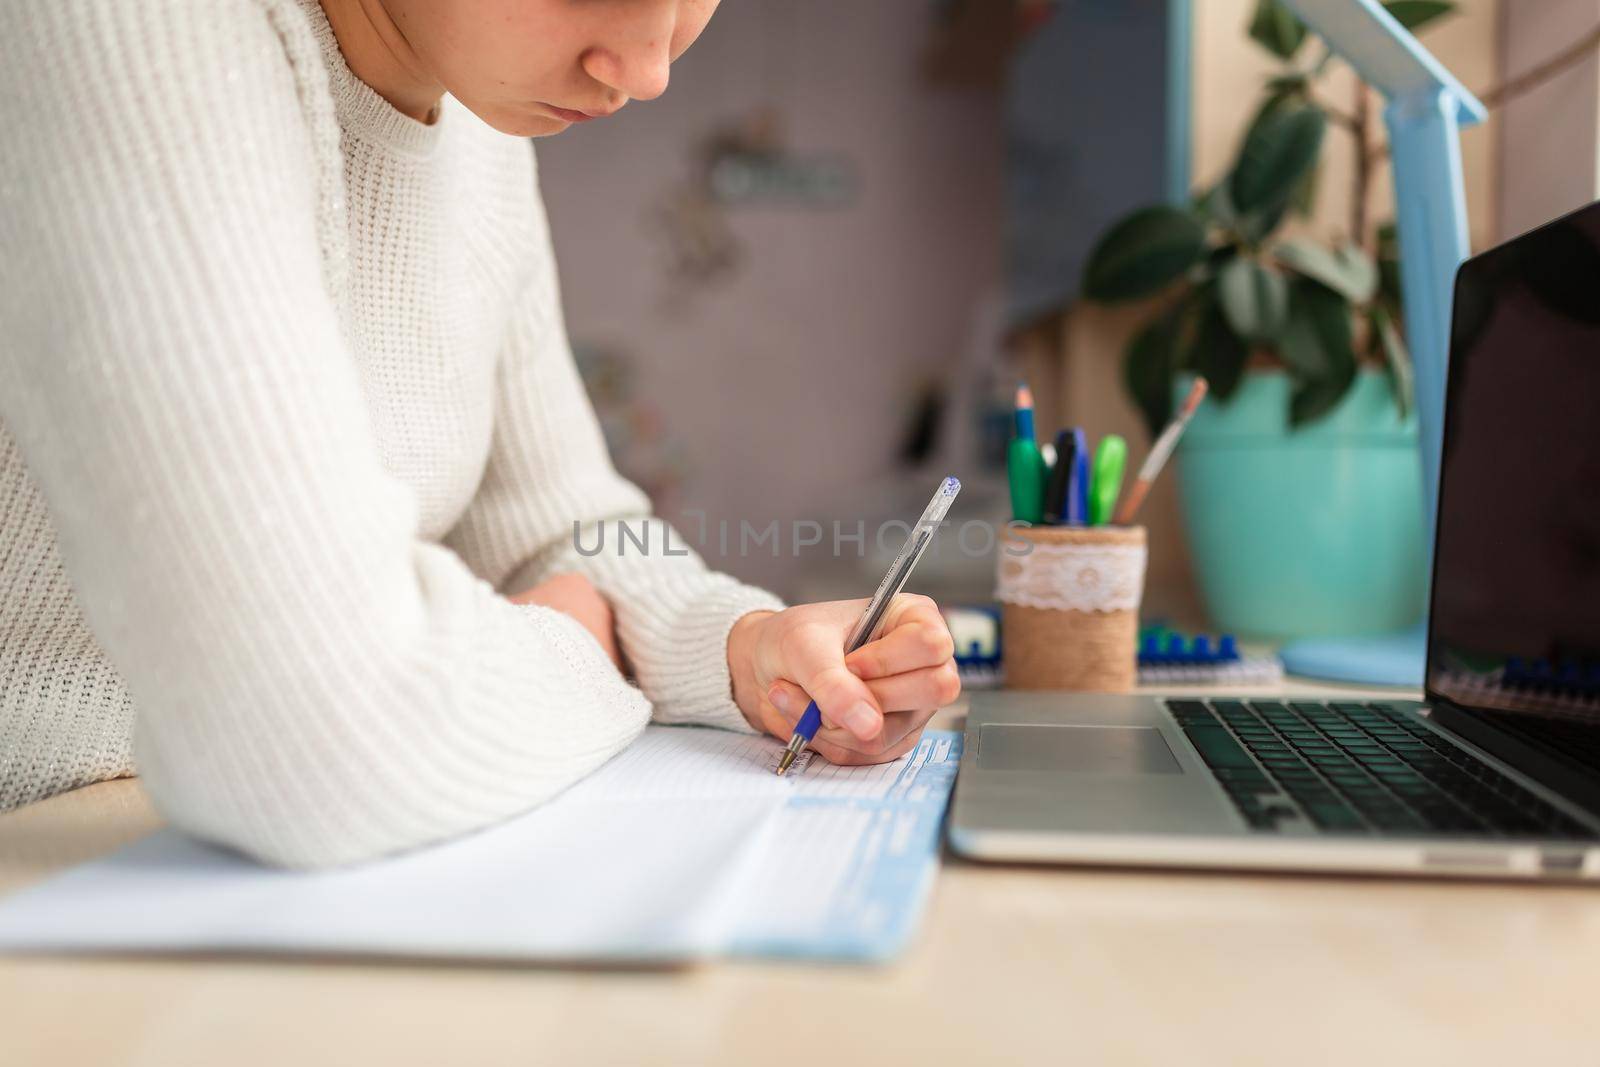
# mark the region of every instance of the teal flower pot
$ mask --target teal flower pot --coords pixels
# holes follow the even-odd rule
[[[1308,636],[1377,633],[1402,629],[1421,618],[1425,585],[1422,489],[1415,417],[1401,421],[1385,376],[1364,370],[1340,405],[1325,417],[1292,433],[1287,424],[1290,384],[1282,372],[1250,372],[1227,404],[1208,398],[1197,412],[1178,448],[1180,494],[1201,590],[1216,626],[1244,637],[1280,640]],[[1190,382],[1177,382],[1175,396],[1181,398]]]

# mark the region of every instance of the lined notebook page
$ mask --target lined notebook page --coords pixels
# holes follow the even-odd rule
[[[903,768],[905,757],[891,763],[864,767],[842,767],[818,758],[812,760],[796,783],[796,794],[802,797],[880,799],[885,797]]]
[[[824,799],[885,799],[911,756],[869,767],[845,767],[832,764],[808,750],[783,779],[773,772],[785,745],[771,737],[700,728],[650,726],[636,742],[566,794],[575,800],[609,802],[645,799],[703,799],[723,797],[784,796]]]
[[[891,762],[865,767],[842,767],[819,758],[813,759],[797,782],[796,795],[801,798],[883,800],[912,788],[917,773],[929,758],[930,746],[920,745],[912,753]]]
[[[652,726],[632,745],[566,794],[571,801],[612,802],[648,799],[699,799],[788,796],[791,784],[771,771],[784,745],[769,737],[702,728]]]

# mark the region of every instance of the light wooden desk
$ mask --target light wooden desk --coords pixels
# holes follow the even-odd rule
[[[903,960],[879,969],[723,962],[681,971],[646,973],[298,961],[0,958],[0,1062],[9,1065],[271,1065],[700,1064],[998,1063],[1299,1065],[1596,1063],[1600,1053],[1594,996],[1600,988],[1600,892],[1577,888],[979,866],[951,858],[941,873],[921,936]],[[146,833],[159,823],[132,781],[91,787],[0,817],[0,891],[18,887]],[[1295,684],[1276,691],[1329,692]]]

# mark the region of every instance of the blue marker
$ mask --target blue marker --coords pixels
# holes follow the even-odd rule
[[[936,491],[923,514],[911,531],[904,545],[849,636],[845,649],[846,655],[868,643],[876,636],[894,596],[901,592],[920,558],[932,541],[961,487],[959,479],[947,476]],[[777,775],[784,775],[821,726],[821,712],[813,700],[801,716],[776,769]]]
[[[1089,463],[1090,458],[1083,429],[1073,428],[1074,451],[1073,464],[1069,478],[1063,520],[1068,525],[1087,525],[1089,521],[1089,492],[1090,486]]]

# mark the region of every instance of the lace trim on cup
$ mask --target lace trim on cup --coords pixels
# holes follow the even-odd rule
[[[1000,551],[996,598],[1006,603],[1042,609],[1087,612],[1112,612],[1138,609],[1141,597],[1147,554],[1145,546],[1113,545],[1056,545],[1035,543],[1026,555],[1013,555]]]

